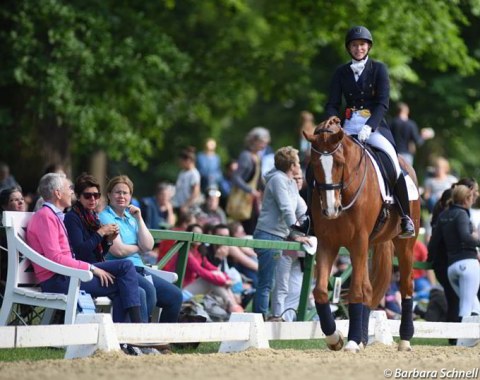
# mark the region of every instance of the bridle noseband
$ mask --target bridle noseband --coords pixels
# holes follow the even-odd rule
[[[362,154],[358,163],[354,171],[357,175],[363,160],[365,168],[364,168],[362,180],[351,202],[345,206],[342,205],[341,210],[344,211],[352,207],[358,198],[365,184],[367,175],[368,165],[366,161],[366,147],[355,139],[348,135],[362,150]],[[345,162],[342,166],[342,176],[340,182],[331,184],[315,182],[314,186],[317,192],[332,190],[340,190],[340,202],[342,198],[342,191],[348,188],[353,181],[352,178],[346,185],[344,181],[344,170]],[[343,145],[341,139],[332,151],[321,151],[315,148],[312,143],[311,150],[320,156],[333,156]],[[322,128],[315,131],[314,134],[327,133],[332,134],[335,132],[326,128]],[[322,203],[322,199],[320,197],[320,203]]]

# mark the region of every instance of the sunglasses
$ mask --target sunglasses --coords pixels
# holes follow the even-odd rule
[[[93,198],[97,200],[100,199],[101,195],[101,193],[99,192],[83,192],[82,195],[86,200],[91,199]]]

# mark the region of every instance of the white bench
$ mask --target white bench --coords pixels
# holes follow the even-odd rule
[[[0,314],[0,327],[7,324],[14,304],[22,304],[47,308],[50,316],[52,309],[65,310],[65,324],[73,324],[76,316],[80,282],[90,281],[94,275],[87,270],[74,269],[51,261],[28,246],[25,241],[25,229],[30,219],[34,213],[26,212],[8,212],[3,212],[3,225],[6,230],[8,249],[8,268],[5,292]],[[67,294],[51,293],[44,293],[36,284],[31,261],[53,272],[70,277],[69,289]],[[178,277],[176,273],[158,270],[158,275],[171,283],[177,282]],[[109,297],[100,297],[95,300],[97,306],[110,308],[111,304]]]

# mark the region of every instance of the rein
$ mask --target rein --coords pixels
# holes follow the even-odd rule
[[[362,191],[365,184],[368,170],[368,164],[366,161],[366,147],[362,145],[354,139],[352,138],[355,143],[359,145],[362,150],[362,154],[358,164],[355,170],[355,173],[358,173],[357,169],[359,169],[362,161],[366,162],[365,163],[364,165],[365,167],[362,180],[352,200],[348,205],[344,207],[342,205],[342,210],[347,210],[352,207],[358,198]],[[345,188],[345,189],[353,182],[353,178]]]
[[[365,168],[363,174],[362,181],[357,189],[353,198],[349,204],[345,206],[342,205],[342,211],[347,210],[353,206],[357,200],[361,193],[364,187],[366,180],[368,169],[368,165],[366,161],[366,148],[354,139],[352,138],[353,142],[357,144],[362,150],[362,154],[354,172],[357,173],[360,168],[362,161],[365,162]],[[331,184],[321,183],[315,183],[315,187],[319,193],[321,191],[334,190],[338,190],[342,191],[346,189],[350,186],[353,181],[353,177],[346,185],[344,182],[344,172],[343,168],[345,163],[342,168],[342,178],[340,182]],[[320,151],[311,146],[311,150],[318,154],[320,156],[332,156],[344,145],[340,142],[332,151]],[[322,129],[317,131],[316,130],[316,134],[321,132],[332,133],[332,131],[327,129]]]

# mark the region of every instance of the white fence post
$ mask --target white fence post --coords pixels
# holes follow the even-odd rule
[[[107,351],[120,351],[120,346],[112,319],[110,314],[78,314],[75,323],[77,324],[94,323],[98,323],[99,327],[97,344],[68,346],[65,355],[65,359],[68,359],[84,357],[92,355],[96,350]]]
[[[219,350],[220,353],[236,352],[245,350],[251,347],[261,349],[270,348],[264,321],[262,315],[258,313],[232,313],[228,322],[250,322],[250,329],[249,340],[245,341],[225,341],[221,343]]]
[[[371,342],[378,342],[387,345],[393,344],[393,337],[390,329],[388,324],[388,320],[385,311],[381,310],[376,310],[371,312],[370,318],[372,318],[375,320],[374,329],[374,336]]]

